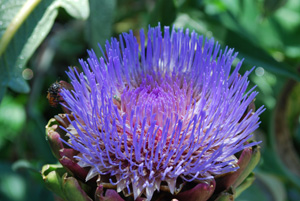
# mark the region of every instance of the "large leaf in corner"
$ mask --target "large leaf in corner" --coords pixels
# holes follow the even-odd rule
[[[0,10],[0,23],[1,21],[0,31],[0,101],[5,93],[6,88],[9,87],[15,91],[25,93],[29,91],[29,87],[25,80],[22,78],[21,73],[22,69],[25,65],[36,49],[47,35],[53,25],[55,19],[58,14],[59,8],[63,8],[73,17],[79,19],[86,19],[89,14],[89,7],[88,0],[19,0],[2,0]]]

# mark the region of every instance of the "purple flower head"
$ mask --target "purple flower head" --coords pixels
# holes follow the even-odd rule
[[[76,158],[80,166],[90,168],[86,181],[98,176],[98,182],[104,185],[116,187],[118,192],[133,193],[135,199],[142,196],[150,200],[155,191],[159,191],[162,184],[166,185],[172,194],[180,192],[180,185],[190,181],[199,182],[212,179],[216,176],[238,170],[237,159],[234,154],[257,143],[246,143],[252,137],[251,133],[259,127],[259,116],[265,108],[259,108],[256,112],[247,109],[257,94],[253,89],[247,89],[249,83],[248,79],[249,71],[240,76],[238,72],[243,62],[239,62],[233,70],[232,64],[237,55],[233,49],[220,50],[220,45],[212,39],[206,39],[188,30],[165,27],[163,35],[160,26],[148,29],[147,37],[141,29],[139,42],[132,32],[121,34],[119,40],[113,38],[107,43],[105,56],[98,58],[93,51],[88,51],[89,57],[87,61],[79,60],[84,72],[80,73],[75,69],[70,69],[69,74],[74,91],[62,90],[62,96],[65,100],[67,109],[71,111],[70,125],[66,130],[70,139],[66,143],[79,152]]]

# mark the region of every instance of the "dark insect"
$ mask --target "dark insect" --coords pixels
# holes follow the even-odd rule
[[[57,107],[59,103],[63,101],[62,97],[60,95],[60,91],[62,87],[60,83],[61,82],[56,82],[54,83],[49,87],[47,93],[48,91],[47,98],[48,100],[50,105],[53,107]]]

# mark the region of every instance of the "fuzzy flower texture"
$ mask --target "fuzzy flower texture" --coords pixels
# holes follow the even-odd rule
[[[189,182],[199,182],[211,180],[220,175],[235,171],[239,168],[235,154],[249,147],[254,146],[258,142],[247,142],[252,136],[252,132],[259,127],[259,116],[265,108],[259,108],[256,112],[248,110],[248,106],[252,103],[257,93],[254,89],[247,89],[249,84],[248,77],[251,71],[247,71],[243,76],[238,73],[243,62],[239,62],[234,69],[232,65],[237,55],[233,49],[220,50],[220,45],[212,39],[207,39],[187,30],[164,27],[163,34],[160,26],[152,28],[150,26],[147,35],[141,30],[138,40],[131,32],[120,35],[119,40],[112,38],[110,43],[106,42],[106,50],[102,57],[98,58],[93,51],[88,51],[89,57],[86,61],[80,60],[83,72],[73,69],[67,72],[74,90],[62,90],[61,94],[65,102],[64,107],[68,109],[72,115],[68,128],[64,128],[70,138],[64,142],[80,153],[75,156],[79,166],[90,168],[85,181],[98,177],[99,183],[107,183],[116,188],[118,192],[133,193],[135,199],[142,196],[150,200],[155,192],[160,191],[160,186],[164,183],[172,194],[180,192],[180,185]]]

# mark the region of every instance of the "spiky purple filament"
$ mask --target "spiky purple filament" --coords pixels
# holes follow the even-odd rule
[[[144,193],[149,201],[155,190],[159,190],[161,181],[167,182],[171,193],[175,191],[176,179],[180,178],[186,181],[210,179],[214,176],[236,170],[236,158],[232,155],[255,143],[245,143],[259,124],[259,114],[263,111],[263,107],[259,108],[255,113],[242,118],[248,106],[257,94],[253,88],[247,92],[249,71],[240,77],[238,71],[242,63],[238,63],[236,67],[230,74],[232,63],[238,54],[233,54],[233,49],[226,49],[223,53],[218,43],[214,44],[213,39],[207,40],[193,32],[173,29],[169,36],[169,28],[165,26],[163,38],[160,26],[149,29],[147,40],[142,29],[140,33],[140,46],[132,32],[121,35],[119,41],[113,38],[110,44],[106,42],[106,49],[107,57],[98,58],[93,51],[89,51],[89,58],[86,62],[80,60],[84,73],[79,73],[71,68],[68,74],[74,89],[72,93],[64,89],[62,95],[75,119],[67,130],[70,135],[69,145],[80,152],[77,158],[81,167],[91,167],[87,180],[97,175],[110,175],[114,179],[109,180],[120,191],[131,185],[135,198]]]

